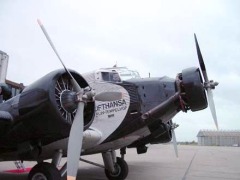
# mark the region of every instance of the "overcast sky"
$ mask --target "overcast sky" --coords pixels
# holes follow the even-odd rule
[[[10,58],[7,79],[23,83],[27,85],[53,70],[61,68],[61,65],[47,42],[37,23],[37,18],[41,19],[67,67],[74,69],[82,73],[105,67],[111,67],[117,62],[118,66],[125,66],[139,71],[142,77],[148,76],[149,71],[154,77],[166,75],[173,78],[186,67],[198,66],[193,34],[197,34],[200,46],[208,73],[208,77],[220,83],[214,92],[214,96],[220,129],[227,130],[240,130],[240,10],[240,1],[226,0],[173,1],[169,0],[163,1],[132,1],[128,0],[115,1],[111,0],[107,1],[53,0],[1,0],[0,5],[0,49],[8,54]],[[209,109],[193,113],[179,113],[173,121],[180,125],[176,132],[178,140],[196,140],[196,135],[200,129],[216,129],[209,110]]]

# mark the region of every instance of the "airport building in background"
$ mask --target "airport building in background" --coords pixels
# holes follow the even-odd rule
[[[18,94],[24,89],[24,85],[22,83],[18,83],[8,80],[6,80],[7,71],[9,58],[8,54],[0,50],[0,86],[1,84],[1,83],[6,84],[7,84],[8,88],[12,91],[12,96],[16,96]]]
[[[197,135],[198,141],[198,145],[203,146],[240,146],[240,130],[236,131],[224,131],[204,130],[200,130],[198,134]]]

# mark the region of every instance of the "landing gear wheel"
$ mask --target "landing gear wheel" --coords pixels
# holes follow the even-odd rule
[[[123,180],[127,177],[128,173],[128,166],[126,162],[126,161],[121,158],[117,157],[117,161],[115,165],[116,171],[117,169],[116,173],[113,173],[109,171],[106,169],[105,168],[105,173],[108,179],[111,180]]]
[[[33,167],[28,176],[28,180],[61,180],[61,176],[60,172],[53,164],[45,162],[42,162]]]

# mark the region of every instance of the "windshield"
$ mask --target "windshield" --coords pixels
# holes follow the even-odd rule
[[[138,72],[136,71],[131,70],[127,69],[123,69],[125,70],[118,70],[118,72],[122,80],[125,80],[135,78],[140,78],[140,76]]]

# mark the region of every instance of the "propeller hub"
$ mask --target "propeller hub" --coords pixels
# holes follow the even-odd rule
[[[173,123],[171,126],[172,131],[173,130],[179,127],[179,124]]]
[[[62,108],[66,111],[70,113],[74,112],[77,108],[78,103],[77,98],[77,94],[74,92],[69,90],[65,90],[61,93],[60,97],[60,101]]]
[[[213,82],[215,81],[211,80],[208,82],[204,82],[204,88],[206,89],[210,88],[211,89],[215,89],[215,87],[220,83],[216,82]]]

